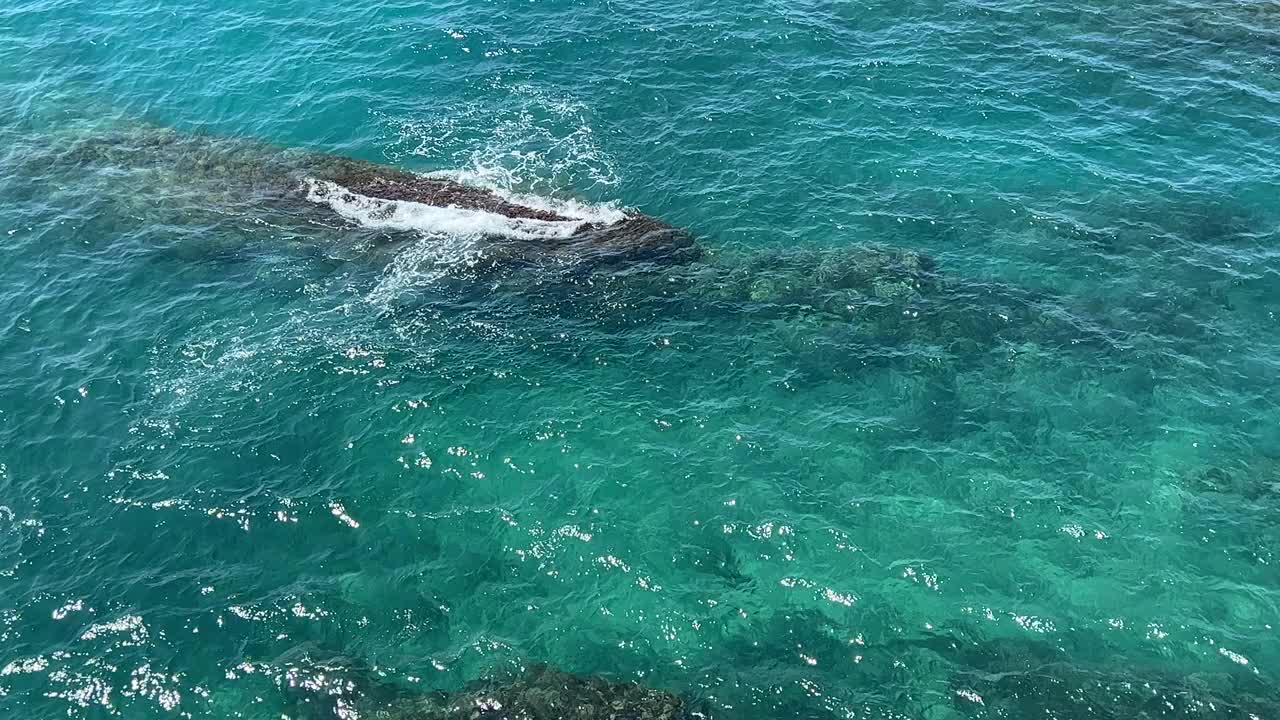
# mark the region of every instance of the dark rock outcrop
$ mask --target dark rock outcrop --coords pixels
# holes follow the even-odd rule
[[[691,262],[701,257],[701,250],[689,233],[649,216],[629,211],[620,220],[607,224],[582,220],[542,208],[531,207],[508,199],[490,190],[431,175],[422,175],[372,163],[332,156],[318,156],[311,173],[314,178],[333,183],[349,192],[383,201],[416,203],[431,206],[488,212],[512,219],[577,224],[573,232],[562,237],[551,235],[534,239],[496,235],[491,238],[485,253],[490,262],[537,262],[578,263],[590,266],[613,263],[648,262],[669,264]]]
[[[417,174],[386,166],[350,159],[329,156],[322,158],[317,164],[317,177],[337,184],[355,193],[384,200],[411,202],[442,207],[455,207],[490,212],[507,217],[548,221],[569,221],[573,219],[548,210],[532,208],[511,202],[488,190],[441,178]]]

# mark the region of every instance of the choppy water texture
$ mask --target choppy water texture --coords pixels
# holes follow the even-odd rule
[[[502,715],[494,703],[572,716],[564,702],[720,718],[1280,717],[1280,325],[1280,6],[1271,0],[1092,2],[529,2],[367,3],[18,0],[0,5],[0,712],[8,718],[424,718]],[[668,267],[484,266],[485,219],[430,209],[399,214],[276,202],[264,179],[317,151],[459,178],[581,218],[609,218],[629,206],[691,231],[706,252],[697,262]]]

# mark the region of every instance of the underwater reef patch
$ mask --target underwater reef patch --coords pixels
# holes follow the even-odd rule
[[[613,681],[600,676],[569,673],[546,665],[534,664],[513,677],[478,681],[452,692],[438,692],[400,698],[385,703],[370,715],[381,720],[476,720],[483,718],[521,720],[688,720],[708,717],[703,713],[694,711],[689,703],[677,694],[625,681]]]

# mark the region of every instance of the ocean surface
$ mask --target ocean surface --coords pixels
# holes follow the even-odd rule
[[[0,709],[5,718],[436,718],[424,700],[540,667],[678,694],[689,717],[851,719],[1280,717],[1280,3],[1270,0],[729,2],[175,0],[8,0],[0,5]],[[395,219],[321,204],[285,213],[262,198],[260,179],[305,153],[329,153],[452,178],[589,219],[640,211],[692,232],[705,255],[693,264],[480,270],[491,225],[443,207]],[[861,286],[835,291],[822,283],[862,262]],[[480,700],[457,718],[503,716]]]

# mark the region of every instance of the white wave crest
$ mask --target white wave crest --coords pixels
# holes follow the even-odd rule
[[[368,228],[418,232],[427,236],[469,239],[500,237],[532,241],[568,238],[587,222],[586,218],[557,221],[510,217],[482,210],[438,206],[408,201],[397,201],[362,195],[330,181],[307,179],[307,199],[312,202],[327,205],[339,215]]]
[[[505,173],[498,168],[486,167],[477,167],[470,170],[454,170],[429,173],[428,177],[440,178],[487,190],[509,202],[533,209],[551,212],[561,216],[600,225],[610,225],[626,219],[627,214],[616,202],[596,203],[586,203],[571,199],[555,199],[532,194],[515,192],[508,189],[509,183],[503,180]]]
[[[587,224],[608,225],[624,220],[628,215],[614,203],[594,204],[513,193],[483,174],[469,171],[445,171],[429,175],[488,190],[510,202],[534,209],[549,211],[569,219],[556,221],[509,217],[487,211],[392,200],[364,195],[331,181],[307,178],[307,200],[328,206],[338,215],[367,228],[414,232],[421,237],[401,248],[385,269],[382,278],[365,298],[370,304],[385,310],[412,288],[430,285],[451,273],[478,265],[484,261],[489,240],[501,238],[524,241],[550,241],[569,237]]]

